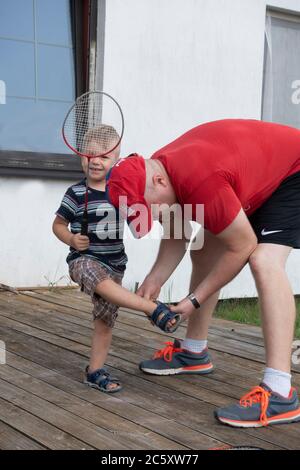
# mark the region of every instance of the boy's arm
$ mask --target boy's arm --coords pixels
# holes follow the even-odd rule
[[[89,238],[80,234],[73,234],[68,228],[69,222],[59,216],[56,216],[52,228],[53,232],[60,241],[71,247],[72,247],[78,251],[83,251],[89,248]]]

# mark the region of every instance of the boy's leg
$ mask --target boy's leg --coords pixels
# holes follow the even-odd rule
[[[91,348],[91,352],[89,366],[89,373],[93,373],[95,370],[103,368],[105,362],[109,351],[112,339],[112,328],[107,325],[100,319],[95,319],[94,324],[94,328],[92,338]]]
[[[91,374],[96,371],[103,368],[110,348],[112,337],[112,328],[100,319],[95,319],[94,324],[94,329],[92,339],[90,360],[89,364],[88,373]],[[111,390],[118,387],[118,383],[110,382],[107,387]]]
[[[159,309],[155,324],[165,331],[166,326],[169,330],[179,320],[174,317],[174,313],[171,319],[167,320],[164,320],[165,316],[171,314],[171,312],[167,306],[163,304],[159,305],[151,300],[142,297],[129,291],[116,283],[113,279],[105,279],[97,284],[95,292],[109,302],[119,306],[143,312],[150,318],[156,309]],[[163,326],[158,324],[162,322]]]

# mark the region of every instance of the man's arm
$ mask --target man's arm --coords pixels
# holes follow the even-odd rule
[[[150,298],[155,299],[158,297],[161,287],[169,278],[184,257],[186,251],[188,240],[185,236],[192,232],[189,222],[181,220],[183,237],[175,240],[174,235],[175,232],[174,227],[166,231],[171,235],[166,239],[162,239],[160,245],[158,254],[155,262],[150,272],[146,277],[143,283],[136,293],[148,299]]]
[[[224,244],[225,250],[213,268],[207,276],[194,291],[194,295],[200,304],[207,300],[210,296],[223,287],[234,278],[242,269],[248,261],[251,254],[255,249],[257,245],[257,239],[247,217],[242,209],[232,223],[216,237]],[[189,299],[184,299],[175,307],[171,311],[181,312],[186,319],[195,309]]]
[[[242,208],[234,221],[222,232],[217,236],[225,246],[225,251],[209,274],[195,290],[194,293],[200,304],[204,301],[211,295],[231,281],[242,269],[248,261],[251,254],[255,249],[257,245],[257,238]]]

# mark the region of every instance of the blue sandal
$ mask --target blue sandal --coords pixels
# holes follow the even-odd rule
[[[179,326],[181,322],[181,315],[173,312],[169,309],[167,305],[159,301],[155,301],[157,307],[149,318],[151,323],[159,327],[163,331],[168,333],[172,333],[176,331]],[[167,325],[169,321],[173,320],[174,318],[177,322],[172,326],[168,328]]]
[[[97,389],[105,393],[116,393],[122,389],[120,382],[116,379],[111,377],[109,373],[104,369],[99,369],[90,374],[88,371],[89,367],[87,365],[85,373],[84,384]],[[108,388],[112,384],[117,384],[117,386],[112,388]]]

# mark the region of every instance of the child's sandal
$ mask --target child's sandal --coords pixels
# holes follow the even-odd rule
[[[176,331],[179,326],[181,322],[181,315],[173,312],[169,309],[167,305],[161,302],[156,301],[157,307],[149,318],[151,323],[159,327],[163,331],[168,333],[172,333]],[[176,319],[176,323],[170,327],[167,327],[169,321]]]
[[[84,384],[97,389],[105,393],[115,393],[121,390],[122,386],[117,379],[111,377],[109,373],[104,369],[99,369],[90,374],[88,371],[88,366],[87,366],[85,375]],[[110,384],[116,384],[117,386],[110,388]]]

